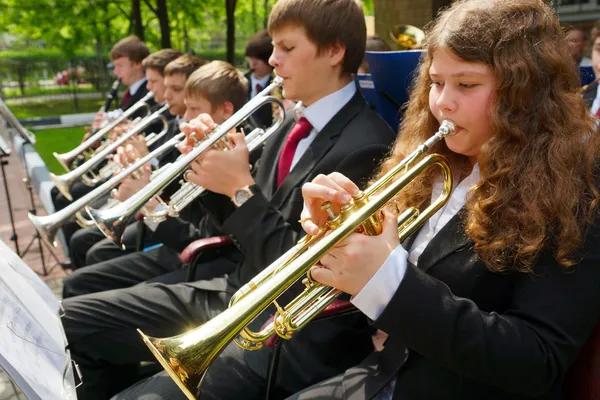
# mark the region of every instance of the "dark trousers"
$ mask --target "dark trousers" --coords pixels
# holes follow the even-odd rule
[[[97,227],[93,227],[81,229],[74,233],[70,242],[70,253],[73,269],[78,269],[90,265],[95,264],[135,252],[137,244],[139,230],[141,229],[143,233],[142,248],[144,248],[158,243],[150,239],[151,231],[144,227],[140,226],[144,223],[137,221],[126,227],[122,239],[123,246],[119,246],[111,240],[106,238],[102,232]]]
[[[65,314],[62,319],[73,360],[80,366],[84,383],[78,388],[77,392],[79,400],[106,399],[137,381],[137,371],[140,361],[154,361],[153,356],[142,341],[137,331],[138,327],[147,335],[157,337],[166,337],[180,334],[207,321],[226,309],[231,294],[225,292],[226,284],[223,278],[217,279],[221,284],[213,290],[204,290],[197,288],[197,283],[183,283],[172,285],[167,285],[160,283],[144,283],[125,289],[114,290],[66,299],[63,303]]]
[[[61,210],[71,204],[71,201],[69,200],[60,193],[56,187],[51,188],[51,197],[56,211]],[[85,185],[82,181],[77,181],[72,185],[70,193],[73,199],[76,200],[82,197],[93,190],[95,188]],[[71,236],[81,227],[74,221],[69,221],[62,226],[62,230],[65,237],[66,243],[70,243]]]
[[[63,284],[63,299],[78,296],[105,291],[130,287],[142,282],[158,279],[163,283],[177,283],[185,281],[187,269],[183,269],[178,252],[165,246],[161,246],[145,252],[136,252],[78,269],[64,279]]]
[[[244,350],[232,342],[213,362],[207,372],[201,385],[200,396],[201,400],[264,400],[267,384],[266,377],[257,375],[247,365],[244,360]],[[186,400],[185,396],[166,372],[161,372],[138,383],[113,397],[112,400]],[[290,394],[280,389],[276,388],[271,394],[270,400],[286,399]],[[322,399],[329,399],[329,397],[322,397]]]

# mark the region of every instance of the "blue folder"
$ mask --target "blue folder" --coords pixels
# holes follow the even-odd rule
[[[421,49],[414,51],[374,52],[367,52],[366,56],[371,73],[371,77],[373,81],[376,99],[375,104],[377,111],[393,130],[397,131],[399,123],[402,118],[402,108],[409,98],[408,92],[422,53]]]

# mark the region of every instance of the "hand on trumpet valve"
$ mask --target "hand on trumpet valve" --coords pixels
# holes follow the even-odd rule
[[[139,169],[135,173],[131,174],[123,180],[113,196],[116,199],[120,201],[125,201],[139,191],[150,182],[151,168],[150,164],[146,163]],[[139,154],[138,154],[136,149],[131,145],[126,145],[128,146],[118,148],[114,161],[119,163],[124,167],[138,159]]]
[[[136,151],[139,159],[140,158],[145,157],[148,153],[149,155],[149,150],[146,144],[146,138],[142,135],[134,135],[133,137],[128,140],[123,144],[126,146],[131,145]]]
[[[213,192],[222,194],[232,198],[238,189],[255,184],[250,172],[249,163],[249,153],[244,134],[240,132],[229,132],[228,137],[228,143],[222,143],[222,147],[226,147],[226,151],[213,148],[206,151],[193,161],[191,165],[191,172],[186,174],[186,180]],[[180,126],[181,131],[186,134],[186,141],[180,149],[183,153],[190,151],[194,144],[195,138],[202,138],[208,134],[215,125],[212,119],[205,113],[187,123]]]
[[[98,111],[100,112],[97,112],[92,123],[91,129],[95,130],[99,130],[100,129],[107,123],[106,114],[105,112]]]
[[[316,281],[327,286],[331,286],[352,295],[357,295],[375,274],[399,243],[396,211],[385,209],[383,213],[383,232],[377,236],[369,236],[357,233],[352,233],[321,259],[319,263],[311,268],[311,277]],[[304,208],[301,214],[301,223],[304,230],[308,233],[313,235],[317,233],[320,227],[324,226],[330,213],[320,206],[327,201],[331,202],[331,210],[335,213],[339,212],[341,206],[350,202],[351,198],[359,193],[358,187],[348,178],[338,173],[333,173],[327,176],[319,175],[311,182],[303,185]]]

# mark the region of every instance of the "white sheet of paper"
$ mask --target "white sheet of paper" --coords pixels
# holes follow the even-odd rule
[[[66,341],[58,313],[60,309],[59,302],[43,281],[4,243],[0,240],[0,364],[29,399],[62,399],[76,399],[69,354],[65,350]]]

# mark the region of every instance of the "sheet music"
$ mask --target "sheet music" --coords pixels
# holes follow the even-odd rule
[[[56,399],[76,399],[69,354],[65,350],[66,341],[58,313],[60,307],[56,298],[40,278],[12,252],[6,244],[0,241],[0,364],[29,399],[51,400]]]

